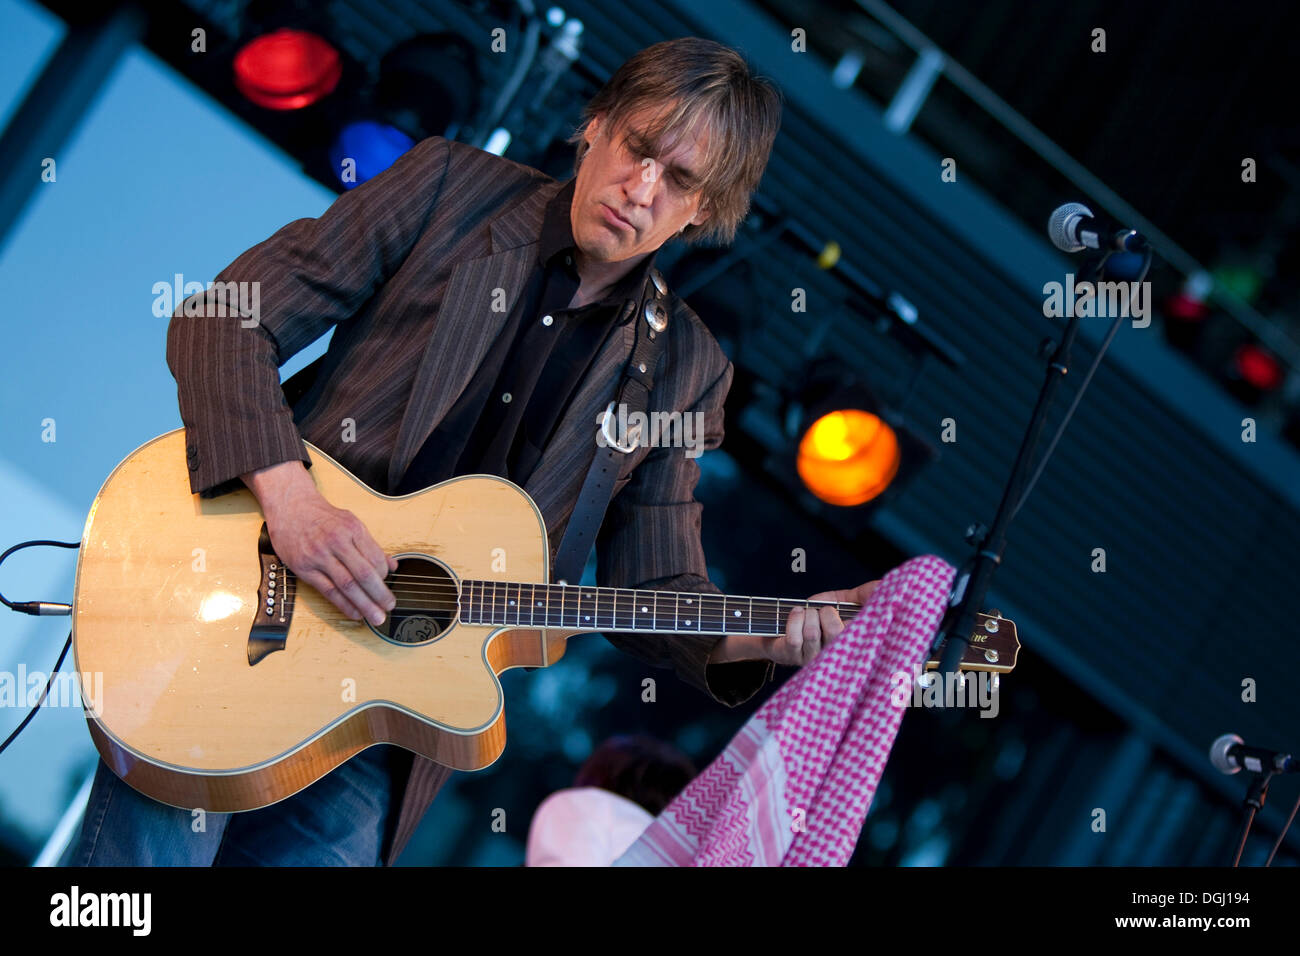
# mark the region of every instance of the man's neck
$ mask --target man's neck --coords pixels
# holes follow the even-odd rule
[[[612,287],[634,269],[638,267],[650,253],[644,253],[627,259],[614,262],[591,261],[580,248],[575,247],[575,261],[580,280],[580,287],[569,307],[576,308],[598,300],[607,294]]]

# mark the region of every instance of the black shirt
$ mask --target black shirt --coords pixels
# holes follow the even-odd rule
[[[573,310],[565,308],[579,289],[570,214],[575,182],[572,178],[546,206],[537,261],[509,318],[464,391],[428,438],[391,494],[406,494],[458,475],[478,473],[502,476],[522,486],[527,480],[606,337],[635,317],[631,314],[658,250],[649,254],[599,301]]]

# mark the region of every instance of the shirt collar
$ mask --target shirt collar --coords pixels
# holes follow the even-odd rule
[[[572,254],[576,247],[573,236],[570,216],[576,181],[575,177],[567,181],[563,187],[548,203],[546,207],[539,247],[539,264],[544,268],[554,263],[564,269],[563,258],[558,258],[564,253]],[[649,271],[653,266],[659,250],[655,249],[649,254],[611,289],[601,301],[602,303],[638,297],[644,285]],[[573,277],[577,278],[576,268],[569,264],[568,270]]]

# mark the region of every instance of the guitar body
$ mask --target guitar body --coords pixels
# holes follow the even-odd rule
[[[375,492],[309,443],[315,485],[332,505],[356,513],[383,550],[402,562],[388,584],[400,601],[384,627],[349,619],[302,581],[281,588],[286,576],[270,549],[260,505],[247,488],[207,500],[189,492],[184,430],[178,428],[139,447],[113,471],[94,500],[83,534],[72,615],[76,669],[83,674],[102,674],[102,700],[86,701],[89,729],[101,756],[120,777],[142,793],[172,806],[227,812],[260,808],[289,797],[372,744],[393,743],[458,770],[479,770],[495,761],[505,746],[504,699],[498,675],[509,667],[547,666],[562,656],[569,631],[463,624],[456,614],[413,609],[394,583],[415,569],[432,605],[447,604],[461,578],[547,582],[547,535],[541,514],[527,495],[511,482],[488,476],[465,476],[398,499]]]

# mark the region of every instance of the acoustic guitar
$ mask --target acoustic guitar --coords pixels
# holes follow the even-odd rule
[[[457,770],[480,770],[495,761],[505,747],[504,698],[498,675],[513,667],[547,667],[563,657],[568,637],[593,631],[781,636],[789,610],[822,602],[549,584],[547,533],[542,515],[521,487],[497,477],[466,475],[399,498],[375,492],[315,446],[307,444],[315,485],[333,505],[354,512],[398,566],[385,580],[398,602],[381,626],[350,619],[278,561],[257,500],[246,488],[207,500],[189,491],[183,428],[142,444],[115,468],[95,498],[83,532],[72,617],[77,672],[102,675],[102,694],[86,704],[89,731],[105,763],[136,790],[171,806],[228,812],[258,809],[288,797],[375,743],[394,743]],[[962,668],[1001,673],[1014,668],[1019,645],[1012,622],[982,614]],[[840,603],[836,609],[847,623],[860,606]]]

